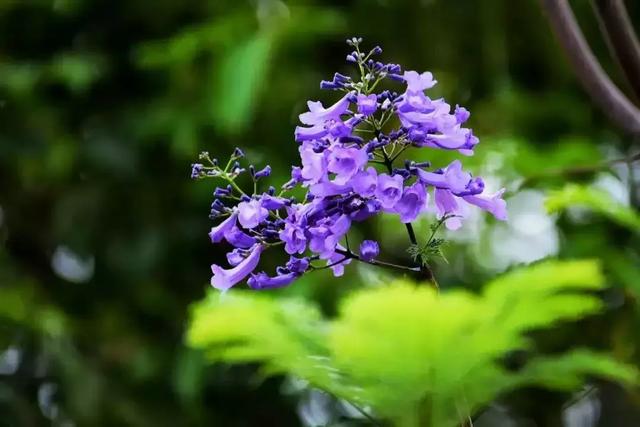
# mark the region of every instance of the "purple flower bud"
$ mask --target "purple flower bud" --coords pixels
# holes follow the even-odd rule
[[[378,55],[381,54],[383,50],[382,49],[380,46],[376,46],[372,49],[371,53],[374,55]]]
[[[244,151],[237,147],[234,149],[233,156],[235,158],[241,158],[245,157],[245,155]]]
[[[225,205],[219,199],[215,199],[212,203],[211,205],[211,209],[214,209],[222,212],[225,211]]]
[[[346,61],[349,62],[353,63],[357,63],[357,56],[353,54],[350,54],[346,56]]]
[[[310,265],[310,261],[308,257],[300,258],[294,257],[290,257],[290,258],[285,267],[292,272],[296,273],[301,274],[307,271]]]
[[[336,72],[334,75],[333,80],[334,82],[339,83],[346,83],[351,81],[351,77]]]
[[[336,83],[324,80],[323,79],[320,83],[320,89],[325,90],[337,90],[341,88],[342,86]]]
[[[368,116],[374,113],[377,109],[377,97],[375,94],[367,95],[362,94],[358,94],[357,98],[357,102],[358,112],[363,115]]]
[[[376,241],[368,240],[364,240],[360,246],[360,256],[364,261],[369,262],[373,261],[379,255],[380,249],[378,244]]]
[[[401,69],[400,65],[396,64],[389,63],[386,67],[387,68],[387,72],[391,74],[399,74],[401,73]]]
[[[261,272],[251,276],[248,281],[248,285],[254,290],[273,289],[283,287],[289,285],[299,276],[294,273],[280,274],[274,277],[269,277],[265,272]]]
[[[259,171],[255,172],[254,177],[255,179],[259,179],[264,178],[270,176],[272,170],[270,166],[268,164],[266,167]]]
[[[203,165],[199,163],[195,163],[191,165],[192,169],[191,170],[191,179],[196,179],[201,177],[204,169]]]
[[[231,191],[227,188],[219,188],[219,187],[215,189],[214,194],[213,192],[214,197],[218,197],[220,198],[229,196],[231,193]]]
[[[393,172],[395,175],[399,175],[406,179],[410,177],[412,173],[410,170],[404,169],[399,169],[395,168],[394,167]]]

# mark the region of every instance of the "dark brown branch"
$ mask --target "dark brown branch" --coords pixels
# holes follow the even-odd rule
[[[607,40],[612,53],[620,65],[637,99],[640,100],[640,44],[636,35],[628,14],[623,0],[594,0],[594,7],[598,16],[601,28]]]
[[[574,14],[566,0],[540,0],[555,33],[581,82],[596,104],[621,128],[631,134],[640,135],[640,110],[630,102],[628,98],[616,87],[601,67],[586,41],[576,21]]]

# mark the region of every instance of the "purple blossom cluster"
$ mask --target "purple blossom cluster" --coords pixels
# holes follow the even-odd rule
[[[451,230],[460,227],[470,204],[491,213],[498,220],[506,220],[507,214],[502,190],[494,194],[486,194],[483,180],[463,170],[459,159],[443,168],[432,169],[430,163],[407,160],[397,167],[406,150],[413,148],[454,150],[469,157],[480,140],[464,125],[471,113],[459,106],[453,108],[443,99],[432,99],[424,93],[437,83],[430,72],[402,71],[399,65],[382,63],[373,59],[383,51],[377,47],[366,53],[360,51],[361,38],[346,41],[355,50],[347,56],[347,61],[356,64],[360,74],[357,79],[338,73],[329,81],[321,81],[321,88],[344,93],[333,105],[326,107],[320,102],[308,101],[308,110],[299,116],[301,124],[294,130],[300,156],[300,165],[293,167],[291,178],[277,193],[273,187],[262,193],[246,194],[234,181],[239,175],[248,172],[238,163],[245,154],[237,148],[225,168],[205,152],[200,157],[205,162],[192,165],[192,178],[214,177],[223,179],[229,185],[215,189],[211,216],[222,220],[208,233],[213,243],[225,241],[234,248],[226,255],[230,268],[213,265],[212,285],[223,291],[248,278],[248,285],[256,290],[286,286],[308,271],[331,267],[335,276],[343,275],[344,266],[354,260],[375,264],[386,265],[377,260],[380,250],[377,242],[365,239],[356,255],[348,246],[347,235],[353,223],[361,222],[380,213],[395,215],[410,228],[410,223],[425,213],[432,213]],[[275,276],[256,271],[262,252],[273,247],[281,247],[289,256],[288,262],[277,269]],[[270,175],[270,166],[258,171],[251,165],[248,170],[257,190],[259,180]],[[376,89],[387,79],[404,85],[403,93]],[[297,186],[306,188],[306,197],[299,201],[284,195]]]

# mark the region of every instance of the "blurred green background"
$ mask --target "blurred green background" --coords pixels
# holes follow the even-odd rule
[[[223,252],[207,240],[213,183],[189,181],[190,165],[202,149],[224,158],[239,145],[256,165],[272,164],[274,185],[285,180],[298,155],[292,132],[307,99],[332,100],[335,94],[319,91],[319,81],[338,71],[347,73],[345,37],[364,36],[366,46],[382,45],[384,59],[410,69],[433,71],[439,83],[432,93],[471,109],[470,125],[482,143],[466,164],[495,188],[507,186],[511,220],[503,225],[478,214],[460,231],[448,236],[447,260],[435,263],[436,274],[444,287],[463,286],[473,289],[503,270],[547,257],[594,257],[603,260],[611,290],[602,295],[609,307],[603,315],[536,337],[549,352],[585,343],[635,363],[639,359],[638,314],[635,302],[640,292],[640,239],[621,218],[637,218],[639,167],[618,162],[610,171],[591,166],[638,151],[639,142],[619,132],[583,92],[554,39],[536,0],[335,0],[331,1],[271,0],[3,0],[0,7],[0,426],[170,425],[263,426],[339,425],[340,408],[287,379],[256,380],[254,367],[209,366],[183,342],[189,304],[202,298],[208,287],[210,263],[222,260]],[[639,426],[640,396],[607,383],[566,405],[567,397],[531,389],[509,396],[478,424],[486,426]],[[354,289],[386,281],[381,271],[352,266],[343,280],[312,274],[273,295],[294,294],[318,301],[331,315],[340,297]],[[616,212],[599,215],[580,207],[548,214],[543,203],[550,192],[572,181]],[[578,18],[599,59],[622,89],[627,87],[607,50],[588,2],[574,1]],[[383,218],[356,231],[384,241],[383,255],[390,260],[407,260],[404,230]],[[419,155],[440,165],[453,157],[427,150]],[[634,23],[640,23],[640,3],[627,1]],[[587,166],[588,172],[572,173],[575,166]]]

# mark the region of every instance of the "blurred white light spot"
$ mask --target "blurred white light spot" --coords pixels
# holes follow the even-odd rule
[[[332,398],[325,393],[312,389],[305,395],[301,399],[298,404],[297,412],[302,422],[305,426],[311,427],[328,425],[333,418],[332,409]]]
[[[600,174],[594,183],[595,187],[605,191],[610,194],[613,199],[623,204],[628,206],[630,201],[629,198],[629,189],[626,184],[615,177],[609,174]]]
[[[594,427],[598,425],[598,421],[600,417],[601,403],[596,392],[587,392],[573,404],[565,409],[563,416],[564,426],[569,427]]]
[[[474,427],[516,427],[518,424],[510,415],[506,407],[495,405],[491,405],[488,409],[483,412],[473,424]]]
[[[292,376],[288,376],[283,383],[280,391],[284,394],[296,394],[301,393],[306,390],[309,386],[308,381]]]
[[[22,356],[21,352],[18,348],[10,347],[0,355],[0,375],[11,375],[15,373],[19,367]]]
[[[91,279],[94,273],[95,263],[94,257],[83,258],[65,246],[58,246],[53,254],[51,262],[52,268],[57,275],[65,280],[74,283],[84,283]]]
[[[374,414],[372,413],[371,408],[367,407],[362,408],[358,408],[348,401],[344,400],[340,400],[339,403],[343,413],[346,417],[356,419],[365,419],[368,417],[375,418]]]
[[[507,201],[509,216],[509,220],[505,223],[497,224],[490,233],[492,258],[491,263],[496,268],[503,269],[513,264],[528,263],[556,254],[559,249],[559,239],[558,232],[555,226],[555,219],[547,213],[544,207],[544,194],[538,191],[526,190],[517,194]]]
[[[53,401],[54,396],[57,390],[57,385],[52,383],[44,383],[39,387],[38,392],[38,404],[41,411],[44,416],[50,419],[54,419],[58,417],[59,411],[58,405],[56,405]]]

